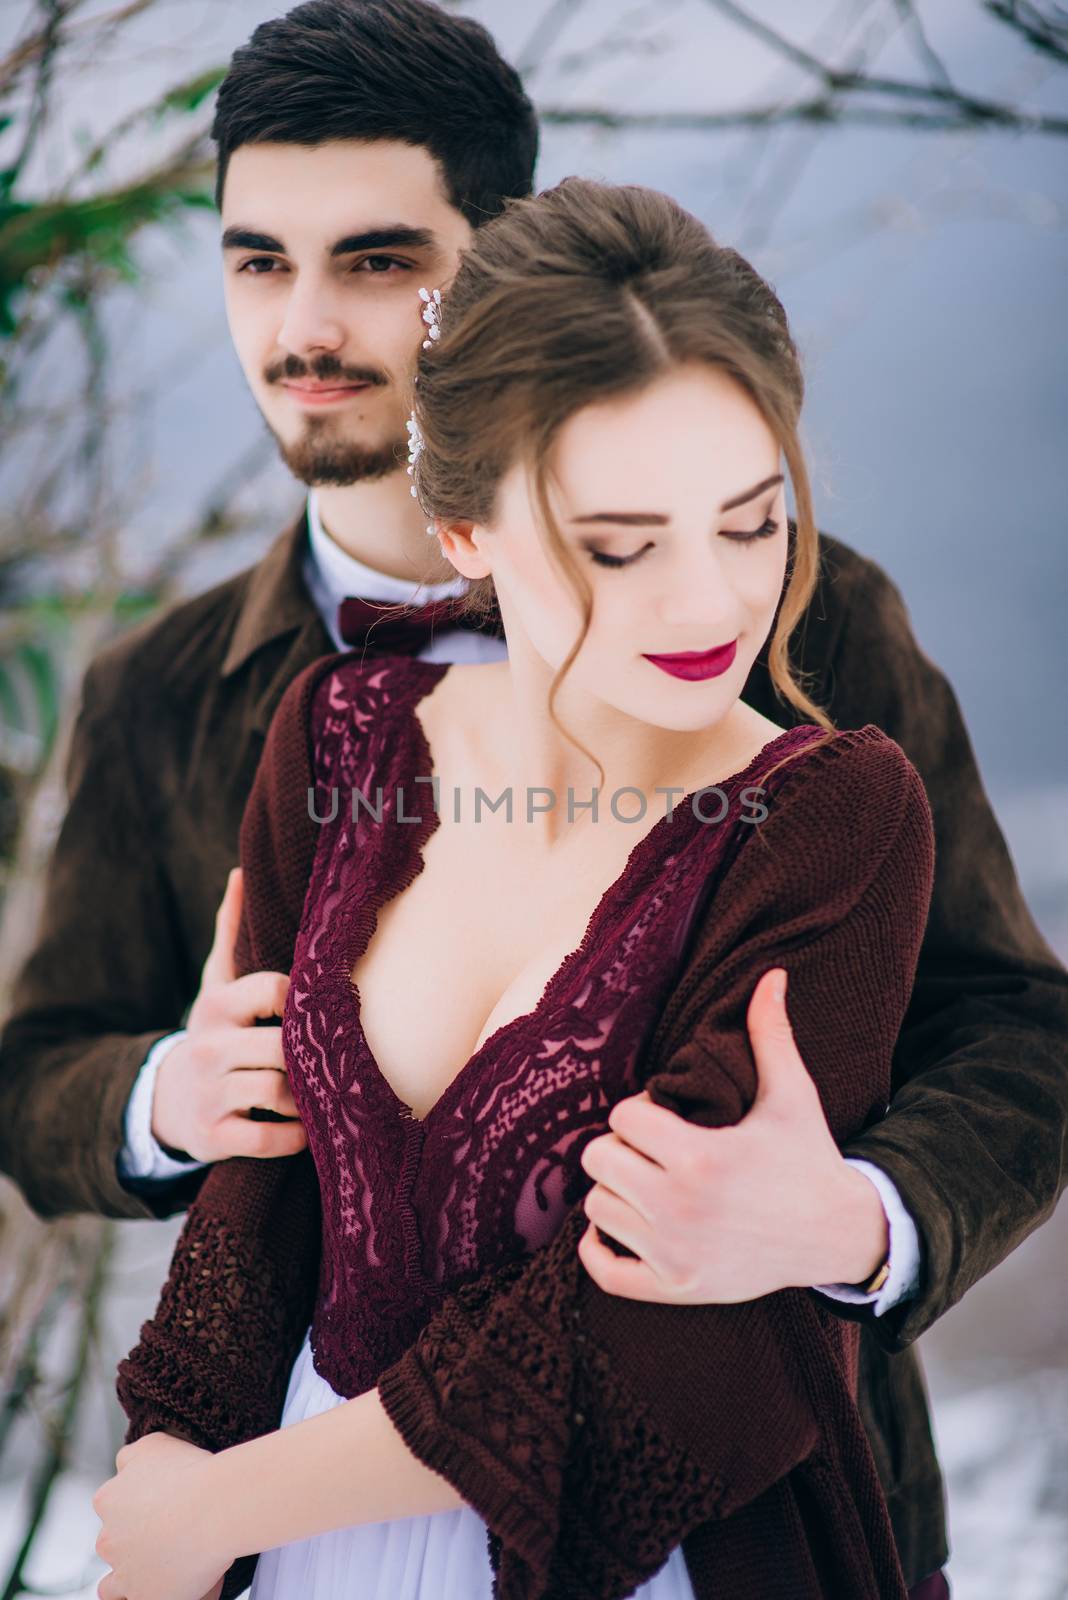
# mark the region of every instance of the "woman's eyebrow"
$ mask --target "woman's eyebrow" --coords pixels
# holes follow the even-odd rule
[[[647,512],[627,512],[605,511],[570,519],[573,524],[609,524],[640,527],[645,526],[666,526],[671,520],[666,514]],[[762,493],[781,484],[784,480],[782,474],[775,474],[724,502],[720,507],[720,512],[727,512],[747,503]]]
[[[773,487],[783,484],[784,479],[782,474],[775,474],[763,480],[753,487],[723,502],[720,507],[720,512],[727,512],[747,503],[758,495]]]
[[[615,512],[607,511],[573,518],[570,520],[575,524],[585,524],[608,523],[629,526],[665,526],[671,519],[664,514],[652,513]]]

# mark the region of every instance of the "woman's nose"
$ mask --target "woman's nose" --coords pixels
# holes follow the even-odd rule
[[[737,597],[722,564],[713,553],[704,550],[698,559],[685,560],[673,565],[673,570],[665,575],[665,584],[659,599],[658,609],[661,620],[668,626],[702,628],[709,632],[728,628],[738,619],[739,609]],[[725,635],[720,642],[728,642]]]

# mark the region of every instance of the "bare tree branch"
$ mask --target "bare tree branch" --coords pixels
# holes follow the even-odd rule
[[[544,62],[545,57],[555,40],[581,8],[584,0],[550,0],[550,4],[540,17],[526,43],[519,52],[514,64],[517,72],[524,79],[533,76]]]
[[[43,26],[15,45],[0,61],[0,96],[4,95],[27,67],[33,64],[48,47],[54,20],[50,17]],[[60,0],[56,7],[61,19],[66,19],[87,0]]]
[[[930,43],[923,23],[912,0],[892,0],[895,8],[902,19],[907,25],[932,78],[946,88],[952,91],[954,87],[947,68],[941,58]]]
[[[40,31],[41,47],[36,59],[36,68],[30,106],[21,143],[4,176],[3,189],[10,194],[31,152],[47,111],[48,96],[64,12],[61,0],[40,0],[45,12],[45,21]]]
[[[803,70],[819,79],[828,88],[835,86],[832,71],[819,59],[791,41],[768,24],[754,16],[734,0],[705,0],[715,9],[738,26],[761,40],[777,53]]]
[[[748,216],[740,236],[745,248],[750,251],[763,246],[770,235],[775,220],[781,216],[790,194],[799,182],[805,169],[813,158],[826,131],[826,124],[811,129],[807,138],[799,137],[779,142],[772,172],[758,185],[755,180],[749,185],[745,209]],[[887,17],[881,5],[874,26],[867,27],[853,54],[850,67],[855,73],[863,70],[869,57],[877,53],[884,43],[887,32],[902,27],[900,14],[895,22]],[[861,17],[872,10],[873,0],[864,0]],[[841,34],[841,24],[836,22],[831,37]],[[829,91],[828,100],[835,100],[834,91]],[[766,129],[761,131],[764,139],[772,130]]]
[[[786,106],[777,104],[725,112],[621,112],[599,107],[539,107],[539,120],[548,125],[597,127],[609,130],[642,129],[653,131],[722,131],[803,123],[898,128],[947,132],[993,128],[1061,136],[1068,135],[1068,118],[1020,111],[993,103],[949,105],[946,110],[898,108],[835,103],[832,97],[824,96]]]
[[[45,1454],[29,1487],[29,1505],[23,1535],[2,1592],[2,1600],[15,1600],[29,1589],[24,1573],[48,1508],[50,1497],[68,1462],[73,1428],[84,1394],[91,1357],[97,1341],[108,1266],[114,1244],[115,1232],[113,1223],[95,1218],[78,1218],[78,1240],[85,1265],[72,1271],[69,1292],[72,1303],[81,1305],[73,1362],[64,1386],[58,1412],[47,1432]]]
[[[832,67],[751,14],[734,0],[705,0],[713,8],[747,32],[759,38],[784,59],[819,79],[826,91],[849,95],[863,94],[895,100],[924,101],[956,110],[959,120],[946,120],[924,112],[918,120],[901,114],[889,119],[900,121],[902,125],[942,130],[960,125],[974,127],[980,123],[1062,134],[1065,119],[1033,117],[1012,107],[961,91],[948,81],[917,83],[910,80]],[[859,117],[853,113],[830,118],[823,114],[827,103],[826,97],[786,107],[790,120],[819,118],[825,120],[885,123],[886,119]],[[1023,28],[1012,0],[983,0],[990,10],[1001,6],[1011,14],[1017,28]],[[755,113],[757,124],[767,121],[767,111]]]
[[[558,56],[553,63],[554,70],[561,76],[573,76],[584,71],[593,64],[602,65],[608,60],[627,56],[651,58],[663,54],[671,48],[671,40],[664,35],[643,38],[622,35],[615,37],[604,37],[587,49],[570,52]]]
[[[984,9],[1043,53],[1062,63],[1068,63],[1068,18],[1060,7],[1054,6],[1054,11],[1060,13],[1060,17],[1047,17],[1034,5],[1024,0],[984,0]]]
[[[0,98],[8,93],[24,70],[34,62],[47,47],[49,23],[13,47],[7,55],[0,59]],[[127,0],[127,3],[102,16],[89,18],[65,30],[64,38],[68,40],[94,33],[104,36],[126,21],[155,4],[157,0]],[[56,0],[56,10],[62,23],[87,4],[89,0]]]
[[[105,134],[88,149],[56,195],[57,200],[70,197],[77,184],[88,174],[98,168],[117,143],[141,125],[159,117],[165,103],[157,99],[139,105],[110,126]],[[207,158],[208,151],[207,128],[185,139],[179,150],[168,159],[175,162],[181,159],[190,159],[194,152],[199,151]],[[173,97],[183,92],[200,92],[200,84],[215,83],[221,75],[214,71],[196,73],[194,77],[173,88],[166,98],[173,103]]]

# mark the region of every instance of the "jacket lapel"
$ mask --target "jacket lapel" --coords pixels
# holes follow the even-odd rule
[[[303,576],[307,547],[307,523],[305,511],[277,539],[250,574],[219,673],[224,680],[247,670],[251,673],[246,727],[250,736],[264,736],[287,685],[308,663],[333,652],[335,648],[309,593]]]

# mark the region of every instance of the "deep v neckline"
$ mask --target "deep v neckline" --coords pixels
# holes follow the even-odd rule
[[[370,1077],[398,1116],[422,1130],[455,1099],[475,1066],[510,1033],[527,1027],[548,1007],[590,949],[610,912],[621,902],[668,830],[679,828],[679,818],[689,818],[695,828],[705,825],[692,812],[691,801],[707,784],[690,791],[635,842],[620,871],[590,912],[581,942],[565,956],[547,980],[535,1005],[496,1027],[461,1066],[421,1118],[400,1098],[379,1065],[362,1025],[360,993],[350,974],[368,948],[377,926],[379,912],[413,882],[425,866],[425,848],[442,821],[433,806],[431,784],[420,784],[418,822],[409,818],[411,795],[402,778],[404,823],[402,837],[407,846],[390,863],[390,871],[382,871],[383,861],[394,853],[385,848],[387,828],[394,828],[396,776],[392,778],[394,800],[383,800],[383,820],[367,868],[373,878],[364,895],[340,943],[336,975],[347,993],[357,1040],[370,1071]],[[398,727],[391,729],[395,771],[400,756],[402,771],[433,776],[433,754],[416,708],[454,663],[427,661],[414,657],[400,659],[394,664],[426,673],[425,681],[401,687]],[[719,781],[718,788],[733,787],[782,741],[798,733],[796,728],[784,730],[758,751],[742,771]]]

